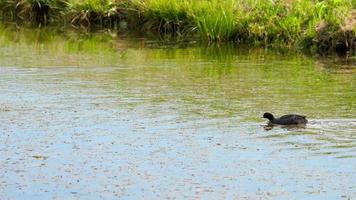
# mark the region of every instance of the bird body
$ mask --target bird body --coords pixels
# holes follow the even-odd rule
[[[269,119],[269,123],[273,124],[286,125],[291,125],[306,124],[308,121],[305,116],[294,114],[292,114],[284,115],[278,118],[276,118],[270,113],[264,113],[263,118],[265,118]]]

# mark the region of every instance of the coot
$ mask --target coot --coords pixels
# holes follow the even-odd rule
[[[308,122],[306,118],[306,116],[304,116],[293,114],[286,115],[279,117],[281,118],[276,118],[270,113],[264,113],[263,118],[265,118],[269,119],[269,123],[272,124],[289,125],[294,125],[305,124]]]

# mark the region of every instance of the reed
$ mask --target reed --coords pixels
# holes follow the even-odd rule
[[[193,20],[195,27],[197,27],[199,34],[211,41],[221,41],[234,40],[238,30],[237,21],[239,14],[239,10],[237,9],[238,1],[232,0],[221,1],[217,0],[211,0],[213,1],[191,2],[188,8],[190,8],[188,11]]]

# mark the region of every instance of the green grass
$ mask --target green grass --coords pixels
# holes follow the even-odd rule
[[[155,29],[164,33],[173,32],[179,33],[183,31],[181,28],[185,26],[189,26],[190,21],[187,16],[186,7],[185,1],[178,1],[176,0],[168,2],[164,0],[148,0],[144,1],[134,1],[132,2],[134,6],[138,11],[146,28],[151,29]]]
[[[221,1],[215,0],[210,1],[193,1],[188,7],[190,14],[199,33],[210,41],[224,41],[234,39],[238,30],[237,22],[238,22],[237,18],[239,15],[239,11],[237,8],[237,1],[231,0]]]
[[[209,42],[218,42],[231,41],[255,45],[272,46],[284,46],[290,48],[316,49],[322,51],[328,51],[335,48],[336,44],[341,42],[347,44],[347,49],[352,49],[350,45],[355,40],[356,22],[356,0],[0,0],[0,12],[4,19],[9,21],[28,21],[41,24],[63,24],[67,23],[77,26],[91,27],[93,26],[106,28],[131,29],[142,31],[148,31],[188,38],[192,36],[197,36]]]

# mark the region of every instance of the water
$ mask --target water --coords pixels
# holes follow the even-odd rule
[[[47,30],[17,30],[2,27],[0,41],[0,144],[0,199],[215,199],[352,199],[356,194],[356,68],[352,58],[346,61],[338,58],[319,59],[297,54],[234,47],[227,45],[208,47],[192,43],[163,43],[142,39],[124,39],[111,33],[103,34],[54,33]],[[270,130],[265,130],[266,121],[260,117],[266,110],[275,114],[298,113],[307,115],[310,122],[305,129],[276,127]]]

